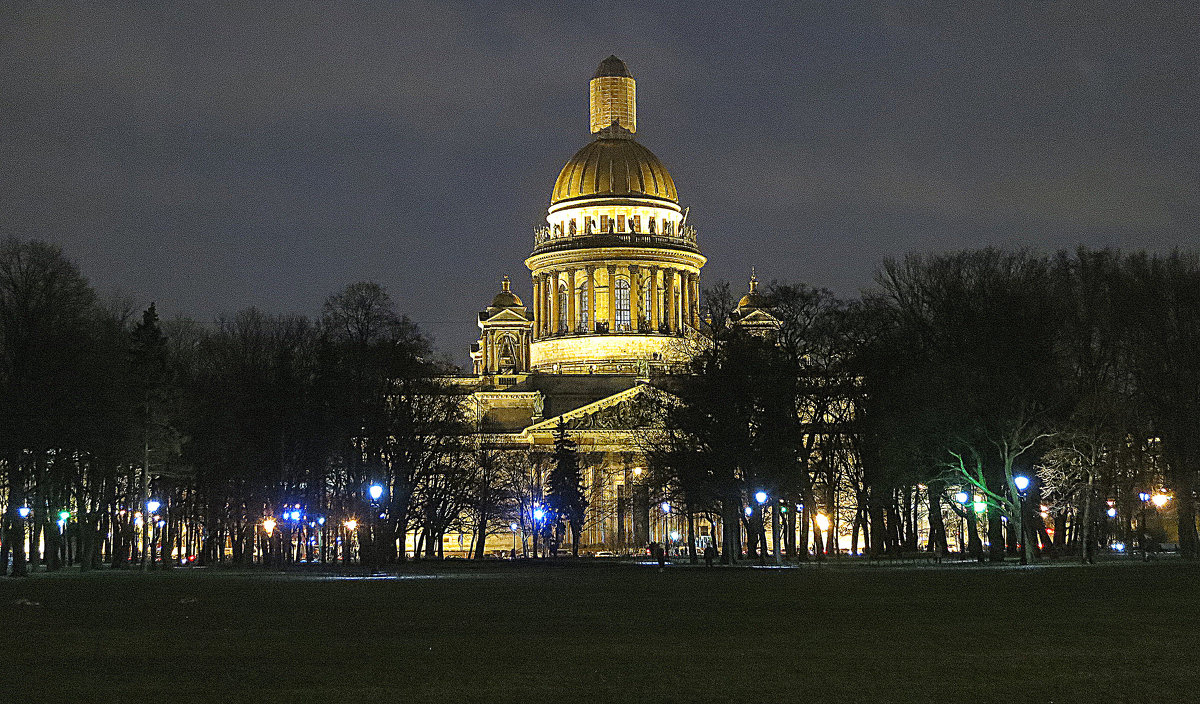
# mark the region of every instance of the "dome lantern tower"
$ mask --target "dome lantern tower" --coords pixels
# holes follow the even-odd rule
[[[595,134],[618,125],[632,134],[636,132],[636,91],[635,80],[624,62],[614,55],[610,55],[606,60],[602,61],[590,82],[590,133]]]

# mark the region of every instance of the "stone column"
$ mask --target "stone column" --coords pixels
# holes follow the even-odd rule
[[[578,326],[577,309],[577,302],[576,279],[575,277],[576,271],[575,267],[568,270],[567,278],[568,298],[568,309],[567,324],[568,332],[572,334],[576,332]]]
[[[675,294],[676,284],[676,273],[674,269],[666,269],[664,272],[664,288],[666,293],[667,303],[667,310],[668,332],[672,334],[676,333],[678,329],[678,308],[677,299]]]
[[[533,337],[540,337],[543,318],[540,311],[541,295],[541,276],[537,274],[533,274],[533,297],[531,303],[534,318]]]
[[[693,327],[698,328],[700,323],[699,312],[700,295],[699,286],[699,272],[691,275],[691,282],[693,294],[692,303],[692,309]]]
[[[658,332],[660,321],[660,298],[658,286],[658,277],[659,269],[651,266],[650,270],[651,324],[651,328],[652,332]]]
[[[608,325],[610,334],[616,332],[616,313],[615,309],[616,301],[615,295],[616,273],[616,267],[611,265],[607,267],[608,277]]]
[[[679,278],[680,284],[680,299],[681,303],[680,320],[680,331],[683,332],[690,323],[690,291],[689,274],[681,269]]]
[[[639,321],[642,314],[640,309],[641,305],[641,284],[640,280],[641,270],[637,265],[629,265],[630,293],[630,308],[631,326],[632,330],[636,332],[640,330]]]
[[[595,316],[596,305],[595,307],[595,267],[591,265],[586,266],[588,302],[588,332],[594,332],[596,323]]]
[[[550,272],[548,280],[549,314],[549,326],[550,334],[557,334],[559,330],[558,320],[559,316],[558,272]]]

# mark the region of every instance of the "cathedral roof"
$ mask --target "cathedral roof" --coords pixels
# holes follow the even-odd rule
[[[651,151],[627,135],[606,136],[603,132],[601,137],[594,140],[577,152],[565,165],[559,175],[552,193],[551,205],[570,200],[595,197],[624,197],[655,198],[678,203],[678,195],[673,180],[665,166]]]
[[[619,77],[626,77],[633,78],[626,64],[620,59],[614,55],[610,55],[600,63],[593,77],[594,78],[608,77],[612,76]]]

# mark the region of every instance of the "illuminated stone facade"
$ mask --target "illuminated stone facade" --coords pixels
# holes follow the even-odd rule
[[[482,447],[500,450],[550,452],[554,431],[561,422],[579,446],[591,514],[581,542],[590,549],[634,550],[670,535],[672,513],[650,508],[645,491],[638,491],[637,478],[643,470],[639,443],[645,441],[650,396],[665,393],[647,384],[651,376],[667,384],[707,342],[699,317],[700,274],[705,261],[670,174],[658,158],[636,140],[635,81],[624,63],[613,55],[602,62],[590,84],[591,140],[565,164],[553,187],[545,225],[535,230],[533,252],[525,261],[533,278],[528,307],[512,292],[507,277],[491,305],[479,314],[480,341],[472,347],[473,377],[459,380],[470,392],[470,409]],[[770,324],[755,307],[760,301],[753,289],[738,312],[754,327]],[[516,536],[506,531],[488,541],[488,551],[510,550]],[[452,536],[444,548],[453,552]]]

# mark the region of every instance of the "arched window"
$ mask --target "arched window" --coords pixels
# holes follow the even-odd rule
[[[568,293],[565,284],[560,284],[559,289],[559,316],[558,327],[560,333],[568,332]]]
[[[618,331],[628,331],[630,328],[630,287],[629,282],[625,279],[618,279],[616,284],[615,295],[616,308],[615,315],[615,320]]]
[[[639,328],[650,328],[650,319],[652,315],[652,302],[650,281],[647,279],[643,281],[641,295],[641,313],[639,317]]]
[[[591,322],[589,318],[589,303],[587,282],[585,282],[578,287],[577,293],[579,326],[579,332],[587,332]]]

